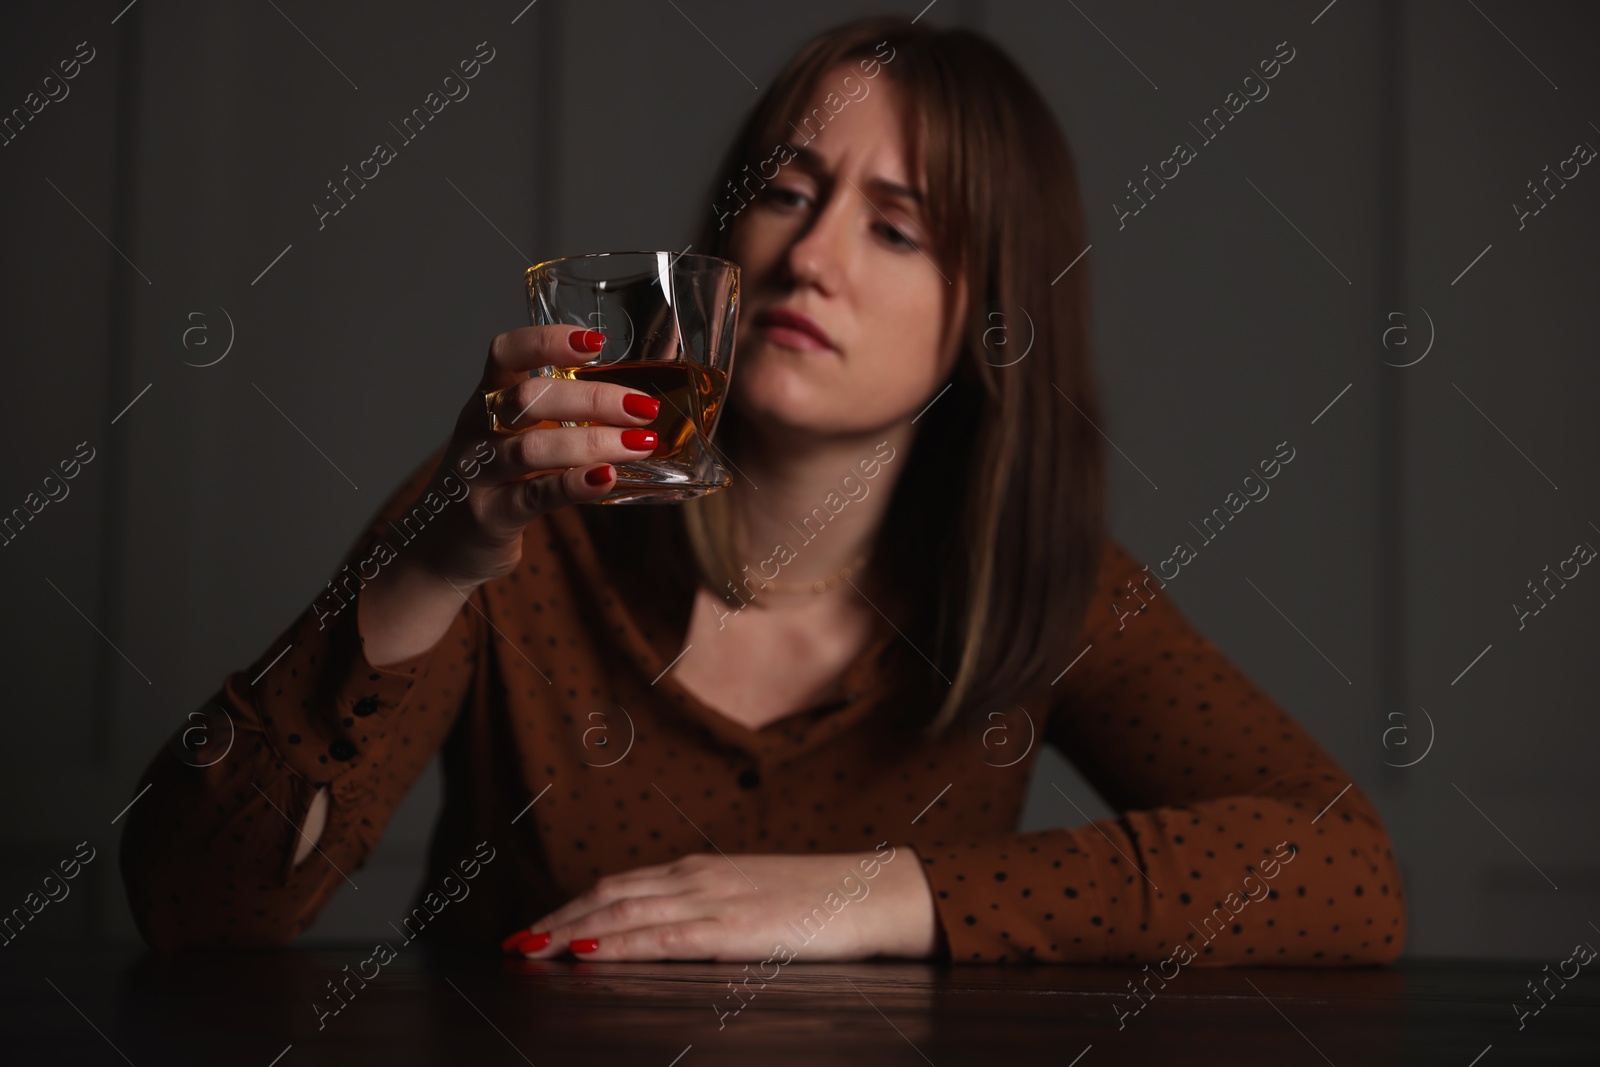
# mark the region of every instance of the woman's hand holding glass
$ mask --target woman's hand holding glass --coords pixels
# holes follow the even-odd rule
[[[531,369],[553,365],[580,365],[593,359],[604,338],[599,332],[563,324],[521,327],[493,337],[479,385],[462,408],[439,465],[418,501],[431,494],[450,501],[385,571],[385,577],[361,590],[358,623],[368,663],[378,666],[395,663],[434,647],[462,609],[463,599],[474,587],[508,574],[520,561],[524,526],[541,516],[568,504],[601,498],[616,484],[614,461],[639,460],[656,450],[659,435],[645,428],[659,413],[661,400],[614,383],[528,376]],[[469,489],[460,496],[463,476]]]
[[[450,508],[431,527],[425,554],[429,568],[463,591],[511,572],[520,558],[523,527],[538,517],[565,505],[602,498],[615,484],[614,461],[639,460],[657,449],[659,435],[645,428],[659,413],[661,400],[614,383],[528,376],[530,371],[545,365],[577,366],[592,360],[604,341],[601,332],[567,325],[528,326],[501,333],[492,340],[479,386],[462,410],[432,488],[487,441],[495,452],[474,480],[462,506]],[[589,423],[582,426],[562,426],[562,422]]]

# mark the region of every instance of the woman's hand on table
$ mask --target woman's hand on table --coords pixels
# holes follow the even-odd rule
[[[913,849],[884,844],[875,852],[814,855],[722,855],[709,852],[603,877],[588,891],[506,939],[504,951],[539,960],[569,954],[591,960],[650,960],[683,959],[752,962],[770,959],[779,943],[788,945],[794,957],[806,960],[853,960],[882,956],[919,959],[932,957],[940,950],[940,931],[929,886]]]

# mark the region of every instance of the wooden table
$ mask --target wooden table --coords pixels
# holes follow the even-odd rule
[[[81,949],[30,945],[21,937],[0,952],[0,1062],[98,1064],[240,1064],[262,1067],[336,1064],[584,1065],[779,1067],[786,1064],[1049,1064],[1055,1067],[1099,1067],[1106,1064],[1447,1065],[1457,1067],[1596,1062],[1600,1054],[1600,975],[1580,973],[1519,1031],[1513,1003],[1528,1003],[1526,981],[1541,977],[1543,962],[1418,962],[1380,970],[1184,969],[1162,988],[1155,978],[1139,1013],[1125,983],[1152,973],[1133,968],[981,966],[951,968],[909,963],[789,964],[739,1010],[727,983],[745,979],[743,965],[552,963],[432,954],[413,944],[379,965],[369,944],[253,952],[159,954],[132,947]],[[349,977],[341,1010],[328,986]]]

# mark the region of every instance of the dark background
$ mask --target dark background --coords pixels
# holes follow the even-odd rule
[[[1379,805],[1393,833],[1411,903],[1410,955],[1559,958],[1598,931],[1596,658],[1600,580],[1587,569],[1519,632],[1511,602],[1583,540],[1597,545],[1594,296],[1600,177],[1588,166],[1520,231],[1512,204],[1581,140],[1600,146],[1593,51],[1600,20],[1593,5],[1567,3],[1139,3],[939,0],[922,17],[985,30],[1014,56],[1050,99],[1077,155],[1090,225],[1097,354],[1106,390],[1115,535],[1153,566],[1284,440],[1296,459],[1166,590],[1201,629],[1320,739]],[[812,33],[873,9],[841,2],[782,5],[694,0],[508,0],[430,3],[113,2],[9,5],[0,37],[0,115],[11,111],[86,40],[96,58],[0,152],[0,248],[4,248],[1,514],[10,512],[86,440],[96,457],[0,554],[6,726],[0,793],[0,911],[9,911],[85,839],[98,857],[21,935],[31,942],[135,939],[116,870],[119,817],[157,746],[319,592],[341,553],[400,478],[445,437],[494,333],[527,323],[520,272],[539,259],[602,250],[684,247],[692,238],[713,161],[780,64]],[[308,938],[377,936],[406,908],[439,797],[431,771],[410,796],[352,890],[337,896]],[[484,40],[496,58],[321,231],[312,208],[346,164],[353,166]],[[1051,781],[1095,818],[1107,812],[1064,760],[1045,754],[1024,827],[1081,822]],[[1297,55],[1213,144],[1191,129],[1285,40]],[[1200,155],[1120,231],[1111,205],[1182,138]]]

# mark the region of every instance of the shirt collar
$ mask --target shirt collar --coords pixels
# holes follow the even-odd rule
[[[864,647],[815,704],[755,731],[736,722],[707,705],[677,683],[669,668],[683,651],[697,583],[692,561],[684,544],[674,545],[669,557],[683,561],[674,575],[647,575],[635,563],[640,554],[623,551],[623,543],[614,541],[603,563],[600,542],[633,525],[641,535],[651,531],[662,536],[678,526],[670,514],[643,516],[640,523],[609,515],[595,523],[609,528],[598,536],[576,504],[548,513],[549,527],[582,580],[574,585],[591,601],[574,609],[592,611],[603,641],[668,701],[719,741],[766,762],[783,762],[805,754],[856,725],[879,706],[890,691],[889,668],[899,635],[894,625],[880,614],[880,623]]]

